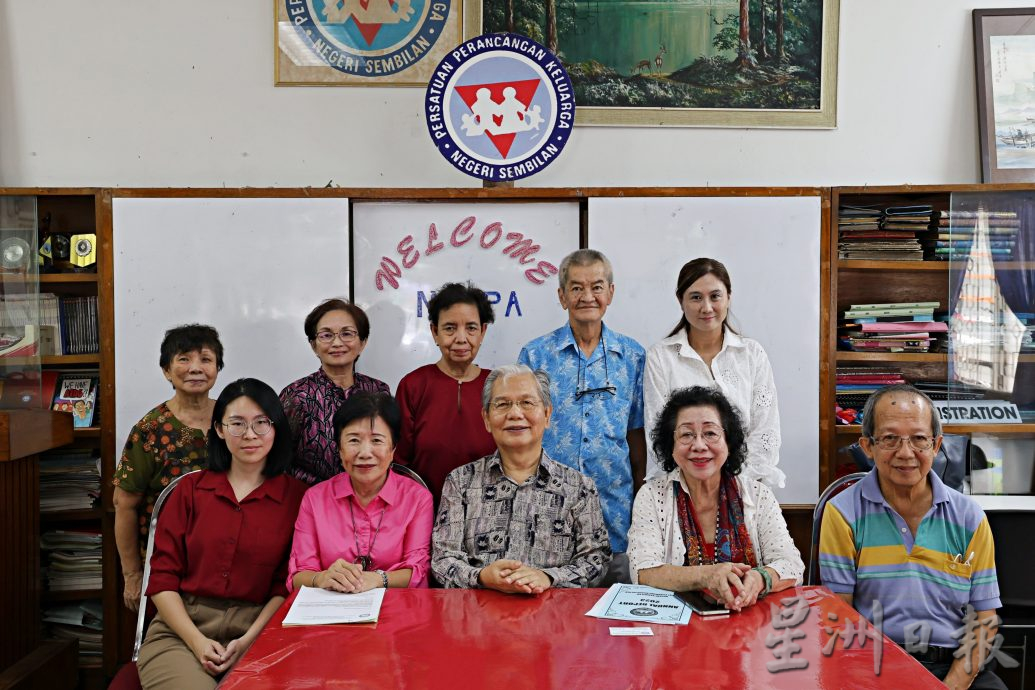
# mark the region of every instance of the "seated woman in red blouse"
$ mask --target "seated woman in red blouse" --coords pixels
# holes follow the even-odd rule
[[[436,363],[423,366],[407,374],[399,383],[396,399],[402,412],[402,427],[395,453],[396,461],[411,467],[427,482],[437,506],[446,477],[453,469],[495,452],[496,446],[481,417],[482,390],[489,371],[478,366],[475,361],[488,327],[494,320],[493,308],[485,292],[469,284],[449,283],[442,286],[428,303],[430,330],[442,355]]]
[[[286,597],[285,580],[295,518],[307,486],[285,473],[291,463],[291,436],[287,419],[274,389],[255,379],[240,379],[226,386],[215,403],[212,428],[208,433],[208,468],[183,479],[169,498],[157,525],[148,591],[158,610],[139,653],[138,670],[144,688],[215,688],[217,678],[233,666]]]

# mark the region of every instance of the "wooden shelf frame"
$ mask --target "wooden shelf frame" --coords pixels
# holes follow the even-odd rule
[[[917,294],[908,301],[936,299],[945,305],[949,292],[941,286],[948,286],[950,261],[907,261],[839,260],[837,254],[837,230],[838,210],[845,198],[852,204],[909,204],[930,203],[936,211],[951,210],[952,194],[970,193],[1026,192],[1035,195],[1035,185],[1027,183],[1010,184],[926,185],[832,187],[830,196],[831,230],[828,259],[832,265],[829,301],[825,302],[832,326],[827,330],[831,367],[823,378],[823,392],[831,392],[831,405],[821,412],[821,485],[826,486],[836,475],[839,449],[860,435],[860,426],[825,423],[833,418],[836,369],[838,365],[872,364],[900,365],[904,371],[922,371],[927,375],[948,369],[949,359],[948,353],[887,353],[838,351],[836,323],[841,311],[864,291],[867,281],[872,281],[878,291],[893,292],[901,286],[901,294],[908,295],[910,289],[929,290],[925,295]],[[1020,437],[1035,436],[1035,424],[994,425],[944,425],[946,433],[983,434]],[[1024,505],[1026,509],[1035,510],[1035,496],[1012,496],[1007,499],[988,496],[988,503],[999,508]],[[1014,270],[1032,270],[1032,264],[1015,262],[996,262],[996,267]],[[1020,353],[1017,361],[1025,366],[1035,363],[1035,353]],[[875,302],[907,301],[903,299],[870,299]]]

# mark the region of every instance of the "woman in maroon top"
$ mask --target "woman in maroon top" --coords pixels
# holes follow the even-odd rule
[[[228,385],[217,399],[208,436],[208,469],[188,476],[174,489],[158,521],[147,592],[159,610],[139,651],[138,670],[144,688],[215,688],[216,680],[237,661],[287,596],[285,584],[294,523],[306,485],[285,473],[292,458],[289,424],[274,390],[257,379],[241,379]]]
[[[395,454],[396,461],[410,466],[426,481],[437,504],[447,475],[455,468],[495,452],[496,446],[481,417],[482,389],[489,372],[474,363],[489,324],[494,322],[493,308],[484,292],[470,284],[449,283],[442,286],[428,303],[431,332],[442,354],[438,362],[418,368],[405,376],[399,383],[396,399],[402,412],[402,430]]]

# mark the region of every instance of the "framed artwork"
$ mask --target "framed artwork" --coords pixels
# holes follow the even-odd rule
[[[444,55],[461,43],[464,31],[464,0],[274,0],[275,85],[399,86],[426,86],[430,76]]]
[[[1035,8],[1011,8],[1007,9],[981,9],[973,11],[980,150],[982,165],[983,182],[1035,182],[1035,66]]]
[[[480,0],[478,23],[485,33],[508,31],[529,36],[560,56],[574,85],[577,105],[576,125],[642,125],[816,128],[836,127],[836,88],[839,0],[653,0],[645,3],[622,0]]]

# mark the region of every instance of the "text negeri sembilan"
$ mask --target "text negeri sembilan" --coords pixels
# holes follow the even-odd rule
[[[473,159],[458,150],[454,150],[449,157],[452,162],[473,175],[490,180],[503,180],[524,176],[546,165],[548,161],[559,153],[559,147],[552,143],[548,143],[528,158],[512,165],[488,165]],[[546,51],[526,39],[505,35],[489,35],[470,40],[451,52],[453,59],[458,61],[480,50],[492,48],[512,48],[540,62],[547,57]],[[443,120],[442,99],[446,85],[456,66],[449,62],[443,62],[437,69],[429,84],[427,98],[427,113],[429,126],[436,141],[447,136],[446,126]],[[571,129],[574,118],[574,99],[564,71],[558,61],[552,60],[541,67],[555,84],[558,100],[557,128]]]

